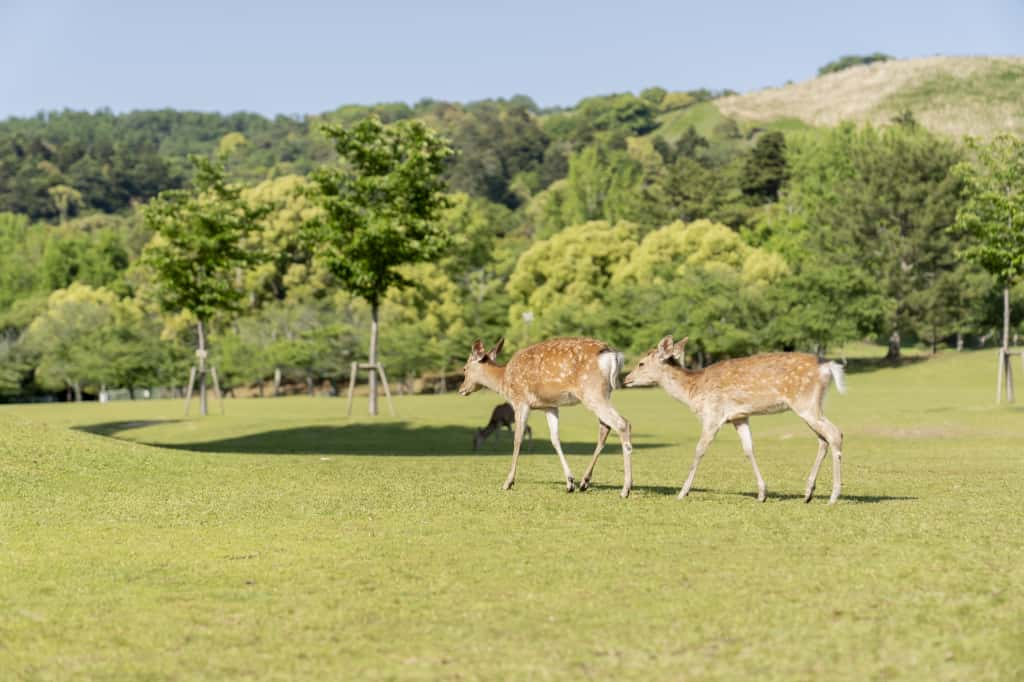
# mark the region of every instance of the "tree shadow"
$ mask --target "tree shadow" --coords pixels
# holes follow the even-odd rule
[[[173,419],[160,419],[154,420],[117,421],[71,427],[76,430],[107,437],[118,438],[122,440],[133,440],[125,438],[120,438],[116,435],[124,431],[158,425],[178,423],[183,420]]]
[[[224,439],[181,443],[175,442],[157,442],[131,438],[122,439],[147,445],[195,452],[219,454],[318,455],[395,456],[509,456],[512,449],[512,437],[497,439],[493,436],[478,451],[471,448],[476,428],[457,426],[417,426],[404,422],[386,422],[375,424],[354,424],[334,426],[309,426],[272,430]],[[119,432],[145,426],[174,423],[180,420],[155,420],[148,422],[113,422],[77,427],[83,431],[116,438]],[[535,439],[531,448],[524,442],[522,456],[555,454],[548,439]],[[562,441],[563,450],[567,455],[592,454],[595,443]],[[663,447],[665,444],[653,443],[644,447]]]
[[[909,356],[894,360],[883,358],[848,358],[844,368],[847,374],[865,374],[885,369],[905,367],[928,361],[931,356]]]

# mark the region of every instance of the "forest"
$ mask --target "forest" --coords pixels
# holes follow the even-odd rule
[[[441,172],[448,199],[436,222],[448,245],[438,257],[401,267],[406,287],[394,287],[380,302],[381,360],[405,390],[435,390],[460,369],[473,340],[506,337],[508,350],[555,335],[593,335],[636,355],[665,334],[688,335],[697,364],[765,350],[807,350],[827,356],[854,339],[887,344],[893,361],[907,345],[957,349],[1001,342],[1004,283],[978,260],[959,257],[970,248],[965,231],[953,229],[964,202],[965,166],[978,146],[928,131],[909,109],[885,125],[845,123],[824,129],[791,123],[754,125],[722,116],[713,107],[718,91],[671,92],[653,86],[640,92],[591,97],[568,109],[542,109],[526,96],[461,104],[439,101],[348,106],[303,118],[165,110],[124,113],[62,111],[0,121],[0,400],[94,396],[102,389],[118,389],[133,397],[140,391],[179,387],[187,380],[196,345],[195,318],[161,308],[152,268],[144,256],[155,240],[145,209],[162,193],[190,187],[196,171],[188,155],[219,160],[240,201],[260,207],[259,229],[246,233],[241,245],[255,256],[227,282],[239,303],[209,319],[209,354],[225,387],[238,395],[265,395],[282,390],[336,393],[352,361],[366,357],[371,308],[316,257],[302,234],[318,210],[309,192],[314,174],[340,162],[324,126],[351,126],[373,115],[385,124],[417,120],[444,138],[454,151]],[[1020,284],[1010,295],[1016,322],[1024,311]]]

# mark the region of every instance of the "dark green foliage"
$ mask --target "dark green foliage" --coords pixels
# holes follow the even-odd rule
[[[788,175],[788,167],[786,157],[786,145],[783,133],[776,131],[768,131],[759,136],[744,166],[741,181],[742,192],[757,203],[767,203],[776,201],[780,190]]]
[[[820,76],[844,70],[854,66],[870,64],[876,62],[892,60],[892,56],[880,52],[876,52],[868,55],[845,55],[823,66],[818,69],[818,75]]]

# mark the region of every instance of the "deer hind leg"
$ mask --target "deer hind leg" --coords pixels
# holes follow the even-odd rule
[[[702,433],[696,447],[695,457],[692,464],[687,478],[678,496],[678,499],[684,499],[688,494],[692,486],[698,466],[702,458],[721,427],[721,424],[716,423],[712,426],[706,425],[702,425]]]
[[[631,456],[633,449],[631,441],[631,427],[628,421],[619,414],[611,404],[605,400],[604,402],[587,404],[588,408],[598,417],[599,421],[615,430],[621,441],[623,454],[624,476],[623,487],[620,494],[623,498],[628,497],[632,488],[632,477]]]
[[[833,466],[833,484],[829,504],[835,504],[841,494],[841,468],[843,435],[839,428],[822,415],[804,413],[800,415],[808,425],[819,436],[819,450],[814,467],[809,478],[805,500],[810,500],[809,496],[813,491],[812,481],[816,481],[819,466],[824,457],[824,447],[822,440],[826,443],[832,454]]]
[[[810,502],[813,496],[820,467],[828,450],[828,441],[820,436],[818,436],[819,443],[818,452],[811,471],[808,478],[804,499],[805,503]]]
[[[743,419],[732,422],[740,438],[743,451],[746,455],[752,466],[757,483],[758,492],[757,499],[760,502],[764,502],[766,498],[766,486],[758,467],[754,455],[752,439],[749,423],[747,419]]]
[[[605,445],[608,436],[611,430],[611,427],[599,420],[599,433],[596,448],[592,458],[579,485],[579,490],[583,491],[588,488],[595,465]]]
[[[545,410],[549,429],[551,442],[558,456],[565,476],[567,492],[574,492],[574,479],[560,443],[558,428],[559,420],[559,412],[557,408],[549,408]]]
[[[522,439],[529,413],[529,407],[523,407],[516,410],[515,415],[514,448],[511,469],[505,482],[502,486],[503,490],[509,490],[514,486],[516,475],[517,465],[521,447]]]

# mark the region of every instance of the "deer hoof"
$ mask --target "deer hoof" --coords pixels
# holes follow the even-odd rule
[[[811,502],[814,492],[814,488],[810,488],[805,491],[804,502],[807,503]]]
[[[569,477],[566,481],[566,492],[571,493],[575,491],[575,483],[573,478]]]
[[[758,493],[757,497],[757,501],[763,503],[766,501],[766,490],[760,490]]]
[[[623,488],[620,494],[620,497],[624,499],[629,497],[630,493],[630,489],[628,488]]]
[[[583,479],[585,480],[580,481],[578,485],[578,489],[581,493],[589,488],[589,480],[587,479]]]
[[[507,490],[505,491],[512,489],[514,485],[514,481],[512,480],[507,480],[502,486],[502,490]]]

